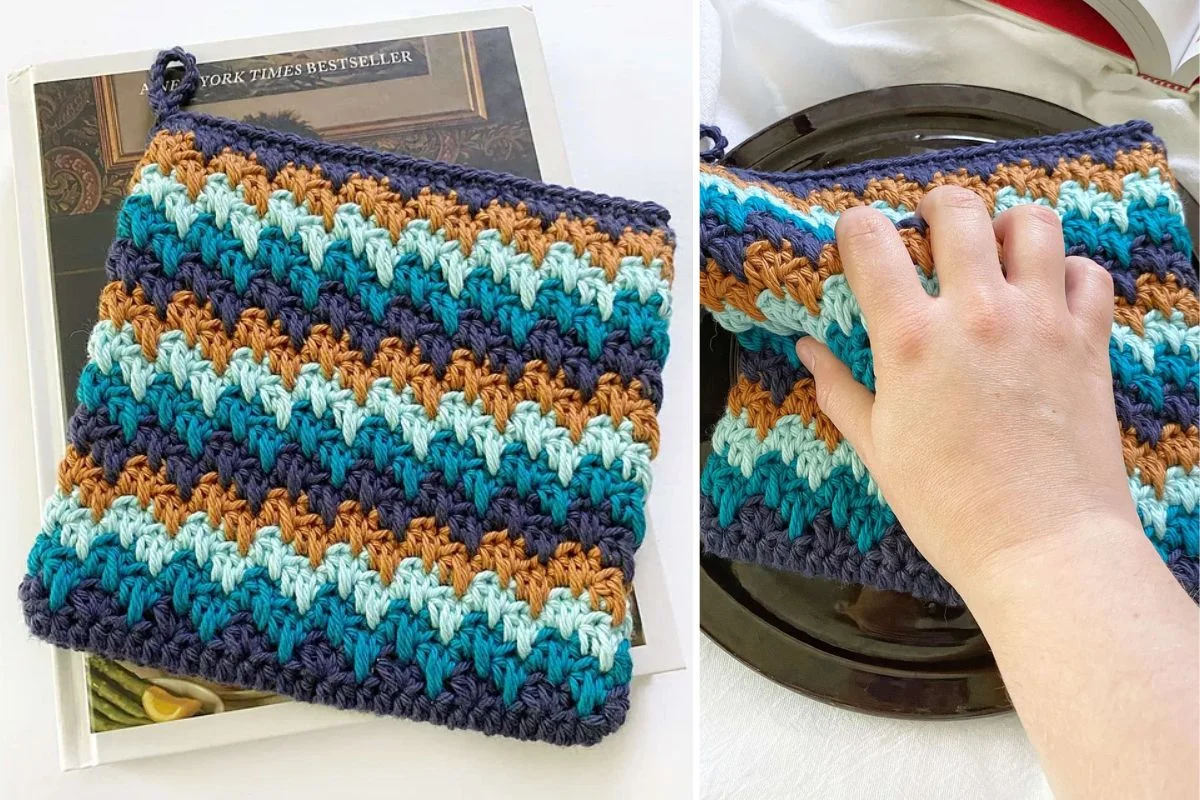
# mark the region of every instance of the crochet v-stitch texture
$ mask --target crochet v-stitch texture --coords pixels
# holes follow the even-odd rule
[[[324,143],[183,110],[199,82],[194,58],[177,48],[160,54],[150,73],[156,128],[121,210],[69,433],[70,442],[19,592],[31,631],[55,644],[316,702],[558,744],[594,743],[625,720],[631,673],[629,591],[642,535],[667,349],[674,238],[660,207],[473,169]],[[184,79],[167,92],[166,68],[182,62]]]
[[[982,196],[994,215],[1021,203],[1039,203],[1054,209],[1063,221],[1067,253],[1088,256],[1111,272],[1116,293],[1110,348],[1114,393],[1131,493],[1147,535],[1182,585],[1196,598],[1200,487],[1197,360],[1200,355],[1200,307],[1191,241],[1163,146],[1144,121],[1124,125],[917,155],[807,173],[764,173],[704,163],[700,170],[701,301],[720,325],[735,334],[741,348],[739,374],[729,394],[726,412],[710,435],[713,449],[701,478],[701,529],[703,549],[718,556],[910,594],[947,604],[961,605],[960,597],[914,548],[857,455],[815,403],[813,381],[793,352],[798,337],[812,335],[829,346],[865,385],[874,388],[869,337],[841,269],[833,232],[837,217],[849,206],[871,204],[894,220],[928,292],[937,292],[937,277],[923,223],[912,215],[921,197],[936,186],[953,182]],[[705,132],[720,148],[719,133]]]

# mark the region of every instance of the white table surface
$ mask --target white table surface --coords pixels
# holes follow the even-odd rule
[[[0,505],[7,509],[7,530],[0,543],[0,685],[0,796],[27,798],[196,798],[266,796],[291,799],[366,796],[458,797],[462,796],[691,797],[692,689],[689,671],[637,681],[626,726],[596,747],[563,749],[420,725],[422,737],[398,734],[417,723],[388,720],[62,774],[58,770],[48,648],[26,634],[16,593],[28,547],[38,527],[40,504],[34,484],[20,292],[11,221],[15,207],[6,100],[0,106],[0,218],[4,225],[0,279],[0,414],[4,420],[0,464]],[[690,1],[686,0],[610,0],[606,2],[539,0],[534,5],[572,173],[578,186],[662,203],[674,213],[677,226],[694,218],[694,147]],[[103,3],[63,0],[8,6],[0,33],[0,74],[29,64],[66,58],[361,23],[506,3],[351,0],[253,3],[210,0],[201,4],[139,1]],[[680,236],[671,357],[664,375],[667,391],[651,511],[687,660],[691,661],[694,636],[695,404],[691,363],[694,356],[693,225]],[[31,189],[18,202],[42,202]]]
[[[1167,142],[1176,176],[1196,193],[1197,101],[1166,92],[1134,76],[1107,55],[1055,32],[1036,32],[952,0],[918,0],[902,3],[850,0],[833,3],[798,3],[781,0],[700,0],[700,120],[720,125],[732,145],[783,117],[817,103],[854,92],[891,85],[942,81],[991,86],[1038,96],[1108,124],[1144,117]],[[1051,796],[1036,757],[1014,714],[955,723],[887,720],[831,707],[791,693],[744,667],[704,637],[700,641],[700,796],[716,798],[920,798],[924,800],[1019,800]]]

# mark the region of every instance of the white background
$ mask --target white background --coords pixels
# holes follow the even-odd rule
[[[58,771],[48,648],[26,634],[16,594],[26,553],[38,527],[40,504],[35,487],[20,293],[12,223],[16,203],[42,203],[32,186],[13,192],[6,97],[0,104],[0,440],[0,508],[5,509],[5,531],[0,544],[0,796],[26,798],[261,797],[286,798],[376,796],[458,796],[691,797],[692,758],[691,674],[679,672],[636,681],[626,725],[593,749],[514,742],[420,723],[420,737],[411,736],[412,722],[388,720],[62,774]],[[584,188],[660,202],[672,211],[679,239],[671,356],[664,377],[667,388],[651,512],[686,660],[691,664],[694,638],[695,527],[694,262],[693,12],[690,0],[539,0],[534,6],[574,183]],[[352,24],[497,5],[460,0],[438,4],[393,0],[298,0],[255,3],[209,0],[199,3],[58,0],[12,6],[0,31],[0,74],[31,63]]]
[[[997,87],[1047,99],[1108,125],[1139,117],[1151,121],[1167,143],[1173,168],[1183,184],[1196,193],[1198,119],[1196,94],[1185,100],[1128,73],[1129,68],[1107,55],[1058,32],[1034,31],[953,0],[790,2],[786,0],[700,0],[700,120],[719,123],[732,145],[783,117],[834,97],[883,86],[944,81]],[[702,636],[700,647],[700,784],[705,798],[747,797],[765,799],[802,796],[824,800],[894,798],[930,800],[1020,800],[1050,796],[1034,752],[1014,715],[967,721],[934,722],[881,719],[824,705],[790,692],[748,670]]]

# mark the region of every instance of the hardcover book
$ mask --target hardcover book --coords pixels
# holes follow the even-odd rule
[[[1133,66],[1141,77],[1162,87],[1181,93],[1197,89],[1200,72],[1200,4],[1171,0],[965,0],[970,4],[1021,23],[1054,28],[1107,51]]]
[[[188,47],[200,62],[201,82],[191,109],[325,140],[484,168],[562,184],[571,183],[533,17],[526,8],[510,8]],[[96,299],[105,283],[105,255],[119,207],[154,120],[147,97],[147,71],[155,53],[144,52],[35,66],[10,76],[15,178],[22,186],[39,186],[45,205],[21,207],[18,221],[40,494],[52,493],[56,466],[96,310]],[[58,649],[54,651],[61,766],[68,769],[353,722],[365,716],[292,701],[288,698]],[[651,531],[639,553],[632,645],[635,676],[683,666]],[[418,736],[422,726],[397,722]]]

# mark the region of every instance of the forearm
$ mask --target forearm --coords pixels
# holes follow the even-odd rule
[[[1197,765],[1200,754],[1200,694],[1197,671],[1200,660],[1200,619],[1196,606],[1176,582],[1141,531],[1121,521],[1090,523],[1085,528],[1035,542],[1038,551],[1004,553],[959,587],[991,645],[1015,706],[1060,798],[1193,798],[1200,795]]]

